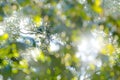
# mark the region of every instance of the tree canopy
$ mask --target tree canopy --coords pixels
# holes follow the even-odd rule
[[[96,79],[103,80],[120,80],[120,22],[120,0],[0,0],[0,80],[98,80]]]

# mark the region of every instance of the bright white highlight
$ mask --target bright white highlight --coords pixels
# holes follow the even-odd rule
[[[52,51],[58,51],[60,47],[58,46],[60,45],[58,45],[53,42],[51,42],[50,45],[50,51],[54,52]]]
[[[1,28],[0,30],[0,35],[3,35],[4,33],[4,32]]]
[[[91,32],[92,33],[86,36],[84,36],[82,37],[80,42],[78,46],[78,51],[76,55],[77,57],[81,57],[82,61],[86,61],[89,62],[87,61],[91,62],[91,60],[95,61],[93,60],[97,55],[99,51],[100,53],[100,51],[107,41],[104,40],[104,38],[106,35],[103,31],[97,30],[95,30]],[[91,57],[92,55],[92,59]]]
[[[97,58],[98,54],[106,43],[108,43],[107,39],[106,41],[105,39],[106,35],[103,31],[99,30],[95,30],[93,31],[89,34],[82,36],[80,42],[79,41],[77,48],[78,46],[78,52],[76,54],[77,57],[81,59],[81,68],[82,66],[81,71],[82,72],[81,75],[80,80],[84,80],[85,76],[84,72],[85,74],[87,70],[85,70],[90,68],[90,64],[91,65],[98,67],[101,67],[102,63],[102,61]]]

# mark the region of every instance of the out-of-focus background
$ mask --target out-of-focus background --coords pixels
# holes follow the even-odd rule
[[[0,80],[99,80],[120,80],[120,13],[120,0],[0,0]]]

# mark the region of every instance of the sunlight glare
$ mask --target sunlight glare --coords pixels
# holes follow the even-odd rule
[[[56,44],[53,42],[51,42],[50,45],[50,51],[55,52],[53,51],[58,51],[60,47],[60,46]]]
[[[78,52],[76,53],[76,57],[80,58],[82,60],[80,61],[87,64],[85,65],[88,65],[92,63],[93,64],[99,67],[100,67],[102,63],[101,64],[101,60],[100,62],[96,57],[98,56],[98,54],[102,49],[107,42],[108,44],[107,39],[106,41],[104,37],[107,35],[102,31],[94,29],[96,30],[93,31],[89,34],[83,36],[79,42],[77,46],[78,48]],[[84,65],[81,66],[86,67]]]
[[[4,32],[1,28],[0,30],[0,35],[3,35],[4,33]]]

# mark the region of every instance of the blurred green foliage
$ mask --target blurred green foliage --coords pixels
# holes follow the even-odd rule
[[[4,34],[0,34],[0,74],[4,80],[9,80],[7,79],[16,80],[98,80],[96,79],[105,80],[119,80],[120,78],[120,51],[120,41],[119,43],[120,37],[120,19],[117,10],[120,8],[114,8],[115,14],[109,12],[108,7],[113,1],[111,3],[107,2],[107,5],[105,0],[73,0],[75,1],[69,0],[0,0],[0,29],[4,28]],[[114,40],[109,43],[105,44],[103,48],[99,51],[96,58],[101,60],[102,64],[99,68],[95,65],[91,64],[86,67],[82,66],[88,64],[81,61],[81,57],[75,56],[78,51],[77,47],[81,39],[82,41],[82,36],[85,36],[92,33],[90,32],[96,29],[101,30],[108,36],[104,38],[107,40],[110,39]],[[59,46],[59,49],[53,52],[50,48],[51,43],[54,43]],[[28,21],[20,23],[26,16]],[[21,28],[27,29],[28,30],[22,33]],[[35,38],[30,38],[31,34],[35,36]],[[12,16],[13,15],[9,22],[8,18]],[[26,35],[29,34],[28,37],[22,35],[22,34]],[[17,17],[13,16],[17,13]],[[81,69],[85,68],[85,71]],[[56,46],[51,48],[56,48]],[[98,38],[101,40],[101,37]],[[22,20],[18,20],[21,19],[22,17]],[[115,6],[118,7],[120,6]]]

